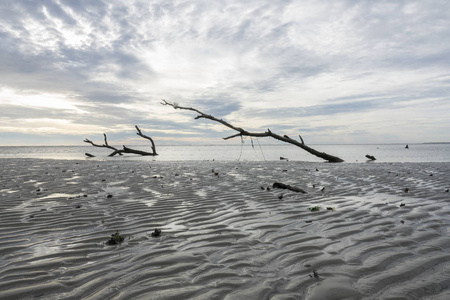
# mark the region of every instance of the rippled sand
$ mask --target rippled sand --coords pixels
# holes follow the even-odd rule
[[[366,164],[342,164],[281,162],[213,162],[66,161],[22,159],[0,159],[1,172],[0,201],[0,299],[450,299],[450,239],[449,234],[450,212],[450,163]],[[275,181],[305,189],[307,194],[270,188]],[[125,239],[123,243],[112,246],[105,243],[117,229]],[[162,230],[161,236],[152,238],[151,233],[156,227]]]

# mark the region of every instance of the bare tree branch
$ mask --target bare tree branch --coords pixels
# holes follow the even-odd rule
[[[92,141],[86,138],[85,138],[84,142],[89,143],[94,146],[97,147],[101,147],[108,148],[114,151],[119,151],[118,149],[114,147],[109,145],[107,141],[107,137],[105,133],[103,133],[104,137],[104,144],[101,145],[97,144],[96,144]],[[117,154],[121,155],[123,154],[119,153]]]
[[[169,102],[163,99],[161,103],[163,105],[171,106],[175,109],[187,110],[195,112],[199,114],[194,119],[200,119],[202,118],[211,120],[219,123],[229,128],[238,132],[238,133],[224,138],[225,140],[240,136],[261,137],[271,137],[275,139],[295,145],[310,153],[314,155],[330,162],[344,162],[341,158],[322,152],[320,152],[304,144],[303,140],[300,135],[301,143],[285,135],[283,136],[273,133],[269,129],[265,132],[259,133],[255,133],[247,131],[239,127],[234,126],[231,124],[221,119],[219,119],[211,115],[204,113],[197,109],[190,107],[182,107],[175,103]]]
[[[305,144],[303,138],[302,139],[301,135],[299,135],[300,141],[301,139],[302,144]]]
[[[152,138],[148,136],[144,135],[138,126],[134,126],[138,132],[136,134],[146,139],[150,140],[150,141],[152,145],[152,152],[148,152],[134,149],[124,146],[123,145],[123,149],[118,149],[108,144],[107,137],[105,133],[103,134],[104,136],[104,144],[101,145],[97,144],[86,138],[85,137],[84,142],[89,143],[94,146],[97,147],[102,147],[110,149],[114,151],[107,156],[111,156],[110,157],[117,155],[123,155],[123,153],[127,153],[136,154],[144,156],[154,156],[158,155],[156,152],[156,147],[154,142]]]
[[[136,134],[146,139],[150,140],[150,141],[152,145],[152,147],[153,155],[157,155],[156,153],[156,149],[155,144],[152,138],[148,136],[143,134],[138,126],[136,125],[135,127],[138,132]],[[125,150],[125,145],[124,148]]]

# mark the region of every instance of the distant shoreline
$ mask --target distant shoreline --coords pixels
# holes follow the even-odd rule
[[[339,146],[343,146],[362,145],[360,146],[369,145],[420,145],[427,144],[425,145],[436,144],[450,144],[450,142],[417,142],[411,143],[403,142],[405,143],[398,142],[400,143],[343,143],[339,144],[329,143],[331,144],[323,143],[311,143],[308,145],[315,146],[323,146],[321,145],[330,146],[334,145]],[[81,144],[76,145],[0,145],[0,149],[2,147],[85,147],[90,148],[93,146]],[[240,145],[240,143],[232,144],[222,144],[219,143],[215,144],[162,144],[158,146],[168,146],[172,147],[177,146],[187,147],[194,146],[201,146],[205,147],[214,146],[233,146]],[[293,147],[289,144],[271,143],[261,143],[260,146],[288,146]],[[148,144],[144,143],[142,144],[131,144],[128,146],[148,146]],[[115,144],[121,144],[120,143]]]

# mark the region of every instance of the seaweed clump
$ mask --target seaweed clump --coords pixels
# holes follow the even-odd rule
[[[112,234],[111,235],[110,239],[105,243],[108,245],[114,245],[122,243],[124,241],[124,237],[120,235],[119,230],[117,230],[116,233]]]

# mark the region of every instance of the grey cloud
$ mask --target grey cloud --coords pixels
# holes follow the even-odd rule
[[[217,94],[219,95],[206,97],[194,100],[194,107],[204,112],[205,113],[210,114],[217,117],[224,117],[235,111],[239,111],[241,104],[228,95],[223,95]],[[207,111],[202,108],[207,106]]]

